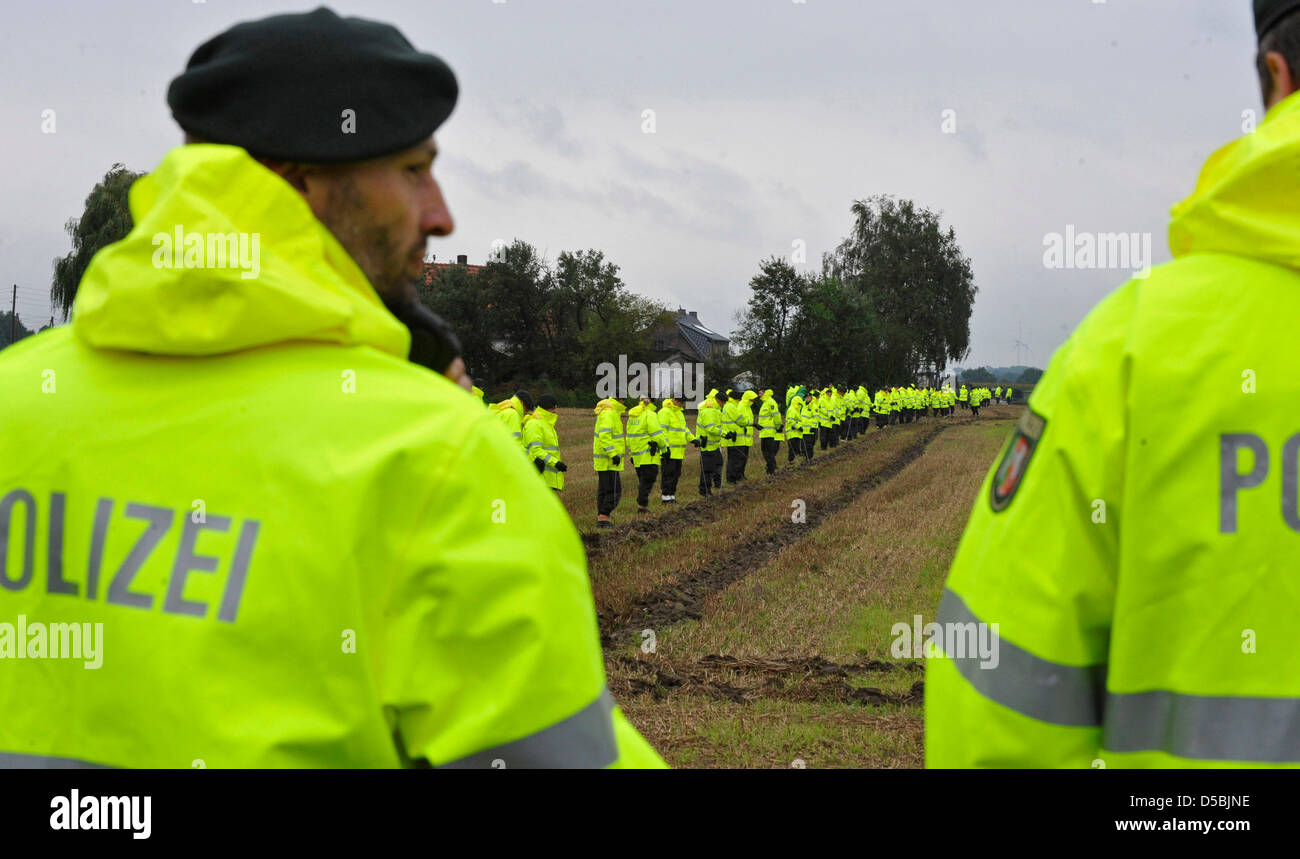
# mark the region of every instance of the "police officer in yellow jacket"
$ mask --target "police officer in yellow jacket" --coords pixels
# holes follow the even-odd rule
[[[595,424],[593,431],[593,467],[597,474],[597,528],[613,528],[612,514],[619,504],[622,491],[621,474],[626,447],[625,429],[622,416],[626,408],[615,398],[609,398],[599,402],[594,409]]]
[[[45,331],[0,353],[0,543],[20,547],[0,559],[0,617],[36,629],[103,628],[97,667],[63,659],[4,659],[0,675],[0,766],[210,767],[563,767],[658,766],[662,761],[623,717],[608,693],[582,544],[563,507],[531,470],[520,468],[517,443],[463,386],[408,359],[413,333],[384,305],[412,292],[426,236],[450,234],[453,225],[432,173],[432,134],[456,100],[455,78],[439,59],[417,52],[393,27],[317,11],[239,25],[200,48],[168,97],[185,131],[212,142],[175,148],[129,192],[134,229],[95,256],[81,283],[70,325]],[[159,236],[257,236],[259,253],[224,266],[179,264]],[[359,133],[338,133],[339,104],[355,106]]]
[[[520,389],[510,399],[494,404],[490,409],[501,421],[513,438],[519,442],[521,448],[525,446],[522,434],[522,424],[524,417],[531,413],[535,407],[535,403],[529,391]]]
[[[562,459],[557,432],[555,426],[558,416],[556,412],[557,400],[554,395],[547,393],[539,396],[537,407],[524,419],[522,431],[526,452],[548,486],[559,493],[564,487],[564,474],[567,470],[567,465]]]
[[[767,476],[775,474],[777,467],[777,455],[779,448],[781,432],[781,416],[779,407],[774,398],[772,389],[765,389],[761,395],[757,424],[759,431],[760,450],[765,462]]]
[[[710,496],[715,488],[721,488],[721,473],[723,465],[721,448],[724,433],[722,413],[717,401],[718,393],[717,389],[711,389],[702,402],[697,412],[696,431],[700,441],[701,469],[699,484],[699,494],[703,497]]]
[[[1256,130],[1212,154],[1190,196],[1174,208],[1168,236],[1174,261],[1128,282],[1100,303],[1052,358],[1005,450],[986,479],[955,559],[939,609],[939,624],[998,624],[976,655],[957,634],[942,648],[949,658],[926,661],[926,755],[930,766],[1062,767],[1293,766],[1300,762],[1300,657],[1294,552],[1300,547],[1297,478],[1300,425],[1293,405],[1300,396],[1294,323],[1300,309],[1300,104],[1300,0],[1257,0],[1255,7],[1267,114]],[[1185,391],[1209,385],[1216,395],[1188,402]]]
[[[664,433],[667,446],[667,456],[661,455],[661,502],[667,504],[677,504],[675,493],[688,445],[701,446],[695,435],[689,429],[681,403],[673,397],[665,397],[658,412],[659,423]]]
[[[649,496],[658,477],[660,457],[667,444],[667,438],[658,419],[657,411],[649,397],[642,397],[637,405],[628,410],[626,432],[628,453],[631,457],[638,480],[637,511],[639,515],[649,514]]]

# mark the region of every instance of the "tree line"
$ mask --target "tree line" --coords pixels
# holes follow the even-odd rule
[[[908,200],[879,196],[853,202],[853,230],[833,251],[823,255],[820,272],[799,272],[784,258],[765,259],[750,282],[748,305],[738,316],[732,354],[706,362],[705,389],[730,385],[738,372],[749,370],[766,386],[783,393],[787,384],[903,384],[963,358],[969,351],[969,320],[976,292],[970,261],[959,247],[953,229],[943,229],[937,214]],[[499,248],[476,272],[459,265],[427,267],[417,287],[423,301],[457,331],[470,374],[492,395],[524,387],[555,393],[564,405],[590,405],[598,366],[626,354],[628,363],[653,363],[655,329],[673,330],[676,316],[664,305],[629,290],[617,266],[597,249],[561,252],[552,264],[528,242],[518,239]],[[125,236],[131,227],[127,191],[140,175],[115,164],[87,197],[83,215],[64,224],[72,242],[72,252],[55,260],[50,301],[65,320],[88,262],[100,248]]]

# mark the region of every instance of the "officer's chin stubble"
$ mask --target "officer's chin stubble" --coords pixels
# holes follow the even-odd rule
[[[407,223],[407,214],[400,201],[375,200],[371,194],[365,193],[357,176],[347,170],[334,172],[325,184],[323,196],[311,202],[314,213],[349,253],[375,289],[386,301],[399,303],[414,296],[416,274],[412,272],[412,260],[421,258],[425,248],[425,236],[416,234]]]

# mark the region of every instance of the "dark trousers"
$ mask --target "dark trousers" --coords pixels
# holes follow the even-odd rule
[[[739,467],[738,465],[739,479],[743,481],[746,479],[746,470],[748,458],[750,451],[750,445],[746,445],[741,447],[733,448],[737,451],[739,458]]]
[[[814,455],[817,437],[815,432],[803,435],[803,442],[802,446],[805,457],[810,462]]]
[[[883,428],[887,425],[888,421],[888,415],[882,414],[876,414],[876,425],[878,429]]]
[[[774,438],[762,438],[760,441],[760,448],[766,464],[766,473],[770,475],[775,473],[777,469],[777,462],[776,458],[780,442]]]
[[[621,483],[621,475],[619,471],[607,470],[598,472],[597,502],[599,515],[610,515],[618,505],[621,495],[622,488]]]
[[[658,476],[659,466],[652,464],[647,464],[635,467],[638,479],[638,490],[637,503],[639,507],[644,508],[648,506],[650,492],[651,492]]]
[[[827,426],[822,426],[820,429],[820,447],[823,451],[828,449],[829,445],[830,445],[831,427]]]
[[[742,461],[740,451],[743,449],[739,446],[726,447],[726,483],[736,483],[740,478],[742,466]]]
[[[792,435],[787,438],[788,451],[787,462],[793,462],[796,456],[802,454],[802,436],[798,435]]]
[[[667,458],[662,463],[661,494],[674,497],[682,469],[683,460],[679,459]]]
[[[835,424],[830,429],[830,447],[834,448],[838,446],[842,424]]]
[[[701,472],[699,484],[700,495],[710,495],[714,486],[720,486],[723,459],[721,450],[701,451]]]
[[[980,406],[972,405],[970,408],[974,418],[979,416],[979,410]]]

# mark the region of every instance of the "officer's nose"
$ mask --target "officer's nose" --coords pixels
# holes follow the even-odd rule
[[[430,195],[422,209],[422,213],[420,227],[422,235],[429,235],[442,237],[450,235],[454,229],[454,222],[448,208],[437,180],[433,179],[431,183]]]

